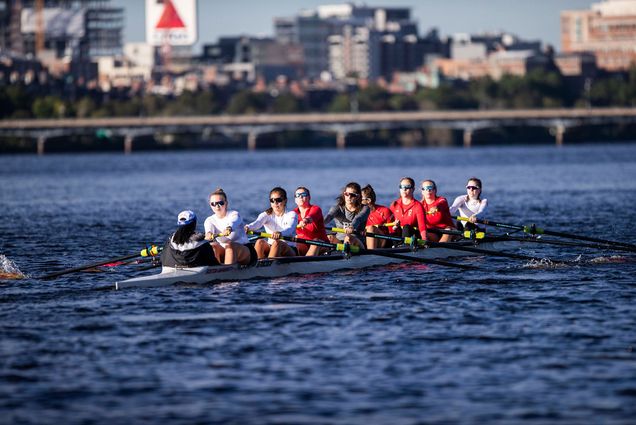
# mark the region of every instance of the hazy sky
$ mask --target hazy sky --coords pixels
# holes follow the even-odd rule
[[[431,28],[437,28],[442,36],[463,32],[468,33],[505,30],[527,39],[541,40],[560,50],[560,11],[571,9],[589,9],[591,4],[601,0],[380,0],[367,0],[364,4],[374,6],[410,7],[414,18],[418,21],[420,35],[425,34]],[[202,44],[216,42],[219,36],[227,36],[244,34],[255,35],[273,35],[273,18],[281,16],[293,16],[302,9],[313,8],[322,4],[338,4],[346,2],[310,0],[233,0],[198,0],[198,43],[195,48]],[[125,21],[124,41],[145,41],[144,0],[112,0],[113,5],[125,8]]]

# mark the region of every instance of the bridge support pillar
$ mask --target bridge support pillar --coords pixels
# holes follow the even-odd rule
[[[463,146],[466,148],[470,148],[472,145],[473,130],[471,129],[464,129],[463,134]]]
[[[247,147],[249,151],[253,151],[256,150],[257,146],[257,138],[258,134],[255,132],[250,132],[248,133],[247,142]]]
[[[129,134],[125,136],[124,143],[124,153],[126,154],[130,154],[132,153],[134,137],[134,136]]]
[[[45,151],[46,136],[38,136],[37,141],[37,154],[41,156],[42,155],[44,155]]]
[[[555,137],[556,144],[559,148],[563,145],[564,135],[566,130],[564,125],[558,125],[553,129],[553,133]]]
[[[337,149],[345,149],[346,147],[346,139],[347,133],[344,131],[338,131],[337,134],[336,139],[336,143]]]

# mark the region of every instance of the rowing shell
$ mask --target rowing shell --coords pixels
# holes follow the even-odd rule
[[[168,286],[176,284],[206,284],[227,281],[237,281],[260,278],[264,279],[303,274],[325,273],[343,270],[360,269],[404,262],[408,260],[369,254],[347,257],[338,252],[328,255],[308,257],[284,257],[272,259],[262,259],[252,266],[231,265],[223,266],[209,266],[185,268],[162,267],[162,271],[158,274],[128,279],[115,284],[116,289],[153,287]],[[474,254],[446,248],[429,248],[412,251],[408,248],[376,250],[382,252],[397,253],[418,258],[429,259],[438,259],[469,256]],[[519,246],[519,241],[499,240],[490,242],[481,242],[478,247],[487,249],[500,248],[510,248]]]

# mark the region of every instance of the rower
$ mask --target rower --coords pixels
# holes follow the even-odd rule
[[[448,203],[445,197],[437,196],[437,187],[434,181],[429,179],[421,182],[421,189],[423,197],[421,202],[424,209],[426,222],[429,229],[454,230],[455,228],[449,209]],[[434,242],[450,242],[452,238],[450,234],[439,234],[428,232],[428,239]]]
[[[414,180],[410,177],[404,177],[400,180],[399,187],[400,198],[395,201],[389,206],[396,220],[395,231],[403,237],[414,236],[421,239],[427,239],[424,209],[421,203],[413,198],[415,186]]]
[[[229,204],[227,195],[222,188],[218,188],[208,196],[209,205],[214,214],[206,218],[204,225],[205,229],[205,238],[210,241],[212,247],[219,262],[228,265],[238,263],[242,265],[246,265],[256,261],[256,253],[252,243],[250,244],[244,229],[244,223],[238,212],[234,210],[229,210]]]
[[[297,234],[299,238],[310,240],[317,240],[329,242],[326,232],[324,222],[322,211],[319,206],[311,204],[311,197],[309,189],[303,186],[299,186],[295,191],[294,198],[297,206],[294,210],[298,217]],[[302,243],[298,243],[297,248],[300,255],[315,256],[327,251],[327,249],[314,245],[309,245]]]
[[[376,234],[387,235],[391,232],[387,224],[392,223],[394,220],[393,214],[388,207],[376,204],[376,194],[372,186],[368,184],[361,190],[362,196],[361,200],[362,204],[368,206],[370,211],[366,224],[365,231]],[[390,246],[390,241],[382,239],[378,239],[371,237],[366,237],[366,243],[367,249],[384,248]]]
[[[176,231],[167,241],[161,253],[161,262],[163,267],[190,267],[211,266],[219,264],[215,257],[213,249],[205,239],[203,233],[195,233],[197,221],[195,213],[190,210],[186,210],[179,213],[177,220],[178,227]]]
[[[456,198],[450,208],[450,213],[455,216],[458,212],[461,217],[468,217],[468,222],[457,221],[457,229],[475,230],[479,229],[475,224],[477,220],[483,218],[484,212],[487,206],[487,199],[481,199],[482,188],[482,184],[481,180],[475,177],[471,177],[468,181],[466,187],[467,195],[461,195]]]
[[[290,237],[295,237],[297,222],[297,215],[295,211],[286,211],[287,201],[287,195],[285,190],[280,187],[274,187],[269,194],[270,208],[260,214],[256,220],[246,225],[245,232],[261,229],[259,228],[264,227],[266,232],[273,236],[267,240],[261,239],[257,240],[255,244],[255,248],[259,259],[286,256],[294,256],[298,254],[296,247],[294,242],[286,241],[281,240],[281,236]]]
[[[359,184],[355,182],[350,182],[345,187],[342,192],[336,199],[336,204],[331,207],[327,215],[324,219],[325,224],[333,221],[337,228],[344,228],[344,233],[340,233],[328,236],[331,243],[339,243],[346,242],[364,249],[362,241],[355,236],[354,233],[361,234],[364,232],[366,224],[370,211],[368,206],[362,205],[361,198],[361,188]]]

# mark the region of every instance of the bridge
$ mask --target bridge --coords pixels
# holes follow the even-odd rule
[[[395,112],[282,114],[229,116],[139,117],[92,119],[0,120],[0,137],[25,137],[37,140],[37,154],[44,154],[47,140],[74,135],[95,135],[99,133],[124,138],[124,150],[127,154],[133,151],[135,138],[159,133],[176,134],[209,134],[214,132],[230,136],[240,134],[247,135],[248,149],[256,149],[259,135],[278,132],[305,130],[335,133],[337,148],[345,149],[347,135],[354,132],[374,130],[421,129],[429,127],[449,128],[463,131],[463,142],[465,147],[471,147],[473,132],[482,129],[506,126],[532,126],[549,128],[559,146],[563,144],[563,137],[568,128],[584,125],[611,125],[636,123],[636,108],[590,108],[586,109],[539,109]]]

